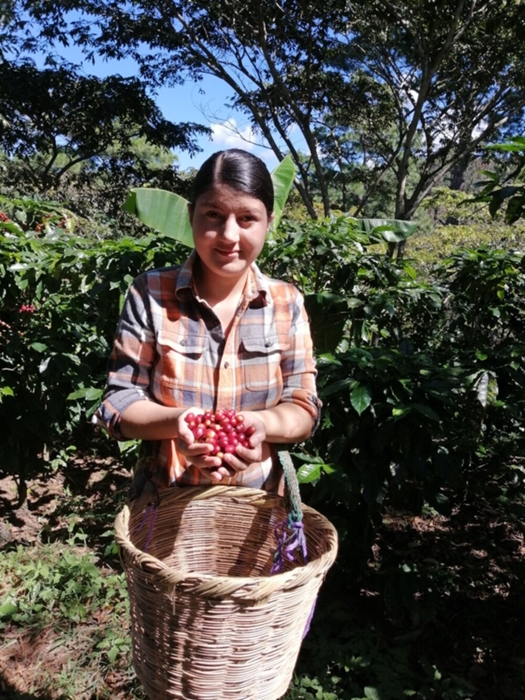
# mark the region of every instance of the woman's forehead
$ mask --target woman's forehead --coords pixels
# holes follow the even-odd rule
[[[260,199],[241,191],[227,185],[217,185],[208,189],[201,195],[197,199],[196,204],[202,206],[213,206],[232,209],[247,209],[252,210],[265,209],[265,205]]]

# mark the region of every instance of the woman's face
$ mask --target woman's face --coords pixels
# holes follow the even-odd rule
[[[195,249],[207,273],[214,277],[228,278],[235,282],[245,275],[262,250],[267,232],[273,217],[269,217],[262,201],[225,185],[218,185],[211,188],[198,197],[194,207],[189,207],[190,220],[193,230]]]

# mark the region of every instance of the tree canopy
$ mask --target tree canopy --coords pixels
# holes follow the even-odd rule
[[[141,68],[142,78],[153,86],[170,85],[212,74],[225,82],[234,92],[233,106],[244,111],[280,160],[289,152],[298,167],[297,186],[311,215],[316,216],[315,197],[320,197],[325,214],[334,206],[365,212],[368,201],[387,178],[393,185],[391,216],[409,220],[431,188],[450,172],[460,173],[464,163],[487,142],[501,139],[522,128],[525,99],[525,6],[509,0],[372,0],[366,4],[329,0],[321,4],[296,0],[260,2],[212,0],[141,0],[128,5],[114,0],[77,0],[55,3],[29,1],[13,2],[12,25],[21,39],[20,50],[35,50],[50,42],[81,43],[88,58],[96,53],[111,58],[133,57]]]
[[[63,175],[79,164],[89,161],[92,166],[103,163],[106,168],[112,159],[125,163],[130,157],[133,143],[140,137],[155,146],[165,149],[179,148],[191,151],[198,150],[194,135],[208,131],[204,127],[194,124],[175,124],[165,119],[139,79],[114,76],[104,78],[82,75],[68,64],[40,70],[29,60],[18,63],[5,61],[0,63],[0,90],[2,94],[0,129],[0,146],[7,155],[17,160],[18,172],[22,171],[23,177],[43,191],[56,186]]]

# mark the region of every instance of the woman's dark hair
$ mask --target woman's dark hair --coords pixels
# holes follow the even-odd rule
[[[215,185],[227,185],[233,189],[256,198],[264,204],[269,217],[273,213],[274,199],[273,183],[269,171],[262,160],[249,152],[239,149],[231,149],[217,152],[207,159],[200,168],[193,183],[190,204],[194,207],[198,197]]]

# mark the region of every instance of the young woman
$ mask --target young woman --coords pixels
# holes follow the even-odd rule
[[[265,277],[255,265],[273,217],[273,184],[264,162],[248,152],[234,149],[213,154],[202,166],[195,179],[189,214],[194,236],[194,250],[183,265],[144,272],[131,284],[119,323],[110,360],[107,388],[96,418],[116,439],[141,439],[150,449],[146,475],[158,487],[217,483],[242,485],[277,492],[282,472],[276,458],[276,445],[306,440],[318,421],[320,405],[315,388],[316,371],[308,322],[302,297],[293,285]],[[222,457],[210,456],[211,445],[197,441],[185,419],[189,413],[233,409],[244,416],[244,424],[252,433],[248,446],[237,445],[235,453]]]

